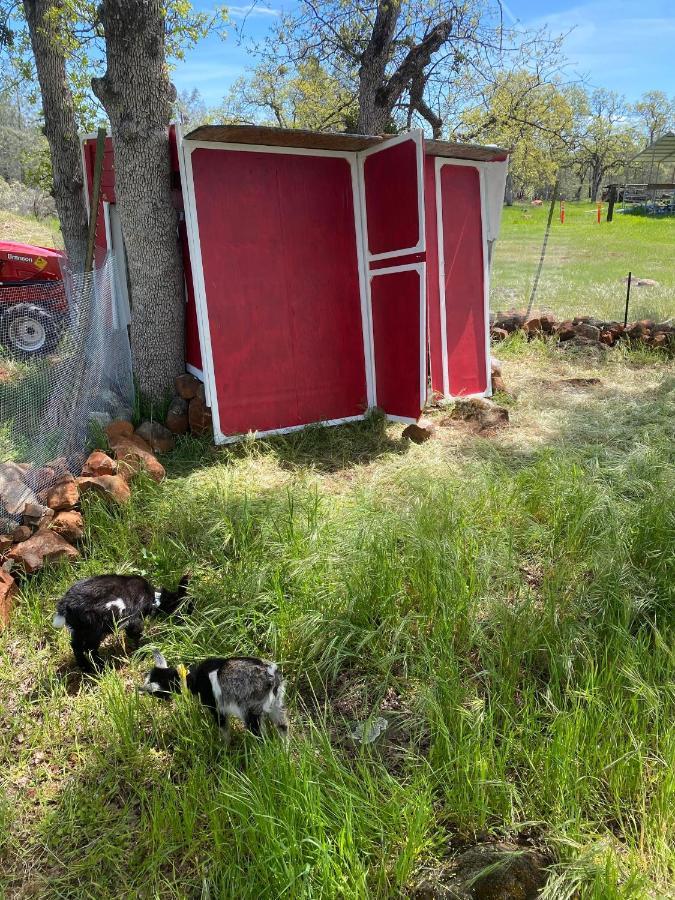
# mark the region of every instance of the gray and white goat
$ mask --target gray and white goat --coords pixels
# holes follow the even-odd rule
[[[170,667],[162,654],[153,650],[155,665],[147,676],[140,690],[168,700],[173,693],[180,693],[182,681],[192,694],[197,695],[205,706],[210,710],[225,739],[229,739],[229,717],[234,716],[242,721],[248,730],[259,736],[264,721],[269,720],[284,738],[288,738],[289,722],[284,704],[285,682],[277,664],[254,657],[210,657],[187,668],[183,666]]]

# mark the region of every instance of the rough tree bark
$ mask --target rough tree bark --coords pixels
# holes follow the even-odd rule
[[[424,72],[432,57],[450,37],[454,21],[451,17],[440,22],[417,44],[412,46],[396,70],[387,78],[386,69],[391,56],[397,23],[401,12],[400,0],[380,0],[371,36],[361,58],[359,77],[359,115],[357,131],[363,134],[378,134],[385,131],[394,108],[406,89],[410,89],[411,105],[431,124],[435,137],[440,136],[441,121],[423,100],[422,93],[424,82]]]
[[[54,197],[66,250],[73,272],[83,271],[87,242],[87,217],[83,189],[83,179],[80,146],[72,94],[69,85],[64,54],[60,44],[54,35],[55,21],[54,14],[60,10],[60,0],[22,0],[28,26],[41,94],[45,124],[44,132],[49,144],[53,175]]]
[[[116,196],[126,248],[132,307],[131,342],[134,368],[141,392],[151,400],[161,401],[173,390],[173,378],[184,371],[184,290],[182,264],[177,239],[177,216],[172,204],[168,131],[175,91],[168,78],[165,59],[165,4],[160,0],[102,0],[100,14],[105,34],[107,68],[103,78],[92,80],[93,90],[104,106],[110,119],[116,170]]]
[[[509,170],[507,174],[505,186],[505,205],[509,207],[513,205],[514,199],[513,178],[511,170],[509,164]]]

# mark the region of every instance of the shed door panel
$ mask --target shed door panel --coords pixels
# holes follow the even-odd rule
[[[362,414],[366,405],[366,385],[351,170],[348,161],[340,158],[199,148],[192,151],[191,159],[221,433],[236,434],[252,430],[265,431]]]
[[[421,216],[423,186],[421,181],[422,161],[422,134],[411,133],[391,140],[385,144],[363,152],[363,175],[367,240],[367,249],[370,257],[394,256],[424,251],[424,224]]]
[[[377,404],[387,415],[412,421],[418,418],[423,405],[426,363],[424,349],[424,292],[423,265],[398,271],[371,272],[371,295]]]
[[[412,421],[417,419],[424,402],[426,376],[424,286],[425,273],[424,258],[425,250],[423,160],[423,137],[421,132],[410,132],[362,153],[362,170],[366,243],[369,272],[370,301],[373,330],[373,357],[376,405],[391,417]]]
[[[458,396],[484,393],[487,387],[486,358],[485,281],[483,250],[483,228],[481,214],[481,192],[479,171],[471,166],[443,164],[440,169],[440,188],[442,211],[442,232],[439,236],[442,251],[449,389],[450,396]]]

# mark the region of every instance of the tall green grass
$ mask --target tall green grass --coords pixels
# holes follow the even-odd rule
[[[73,897],[353,898],[405,896],[420,866],[445,861],[456,848],[488,835],[534,834],[555,858],[546,897],[623,898],[667,896],[673,884],[675,824],[675,712],[672,392],[664,381],[630,442],[609,420],[602,434],[515,455],[507,448],[476,439],[463,457],[435,442],[403,452],[395,431],[373,422],[206,453],[187,440],[176,453],[173,476],[163,486],[142,480],[123,511],[87,501],[87,551],[76,574],[135,570],[170,585],[190,568],[197,610],[183,625],[158,620],[149,628],[146,644],[128,664],[117,642],[110,649],[114,664],[97,680],[72,673],[65,637],[49,628],[55,599],[74,578],[71,569],[54,569],[25,584],[15,624],[3,637],[0,682],[7,713],[0,748],[7,800],[0,813],[8,819],[1,875],[8,896]],[[280,660],[288,678],[293,727],[289,753],[278,740],[259,741],[242,731],[224,748],[205,710],[187,696],[165,705],[134,690],[149,664],[149,646],[159,646],[170,660],[192,661],[208,654],[257,653]],[[391,722],[381,741],[364,748],[350,738],[356,721],[377,713]],[[371,449],[365,468],[335,470],[335,461],[351,441]]]

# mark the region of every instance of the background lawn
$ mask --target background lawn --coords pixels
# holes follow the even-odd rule
[[[651,318],[662,321],[675,315],[675,217],[659,218],[621,214],[616,207],[613,223],[605,222],[606,207],[604,203],[601,225],[597,224],[594,204],[565,202],[566,220],[563,226],[559,220],[559,203],[556,208],[535,305],[540,308],[547,307],[562,316],[587,314],[623,321],[626,287],[623,281],[630,270],[637,277],[650,278],[659,282],[659,287],[632,288],[630,319]],[[540,255],[548,212],[548,204],[538,207],[519,205],[504,209],[501,232],[495,252],[491,304],[493,310],[527,306]]]

